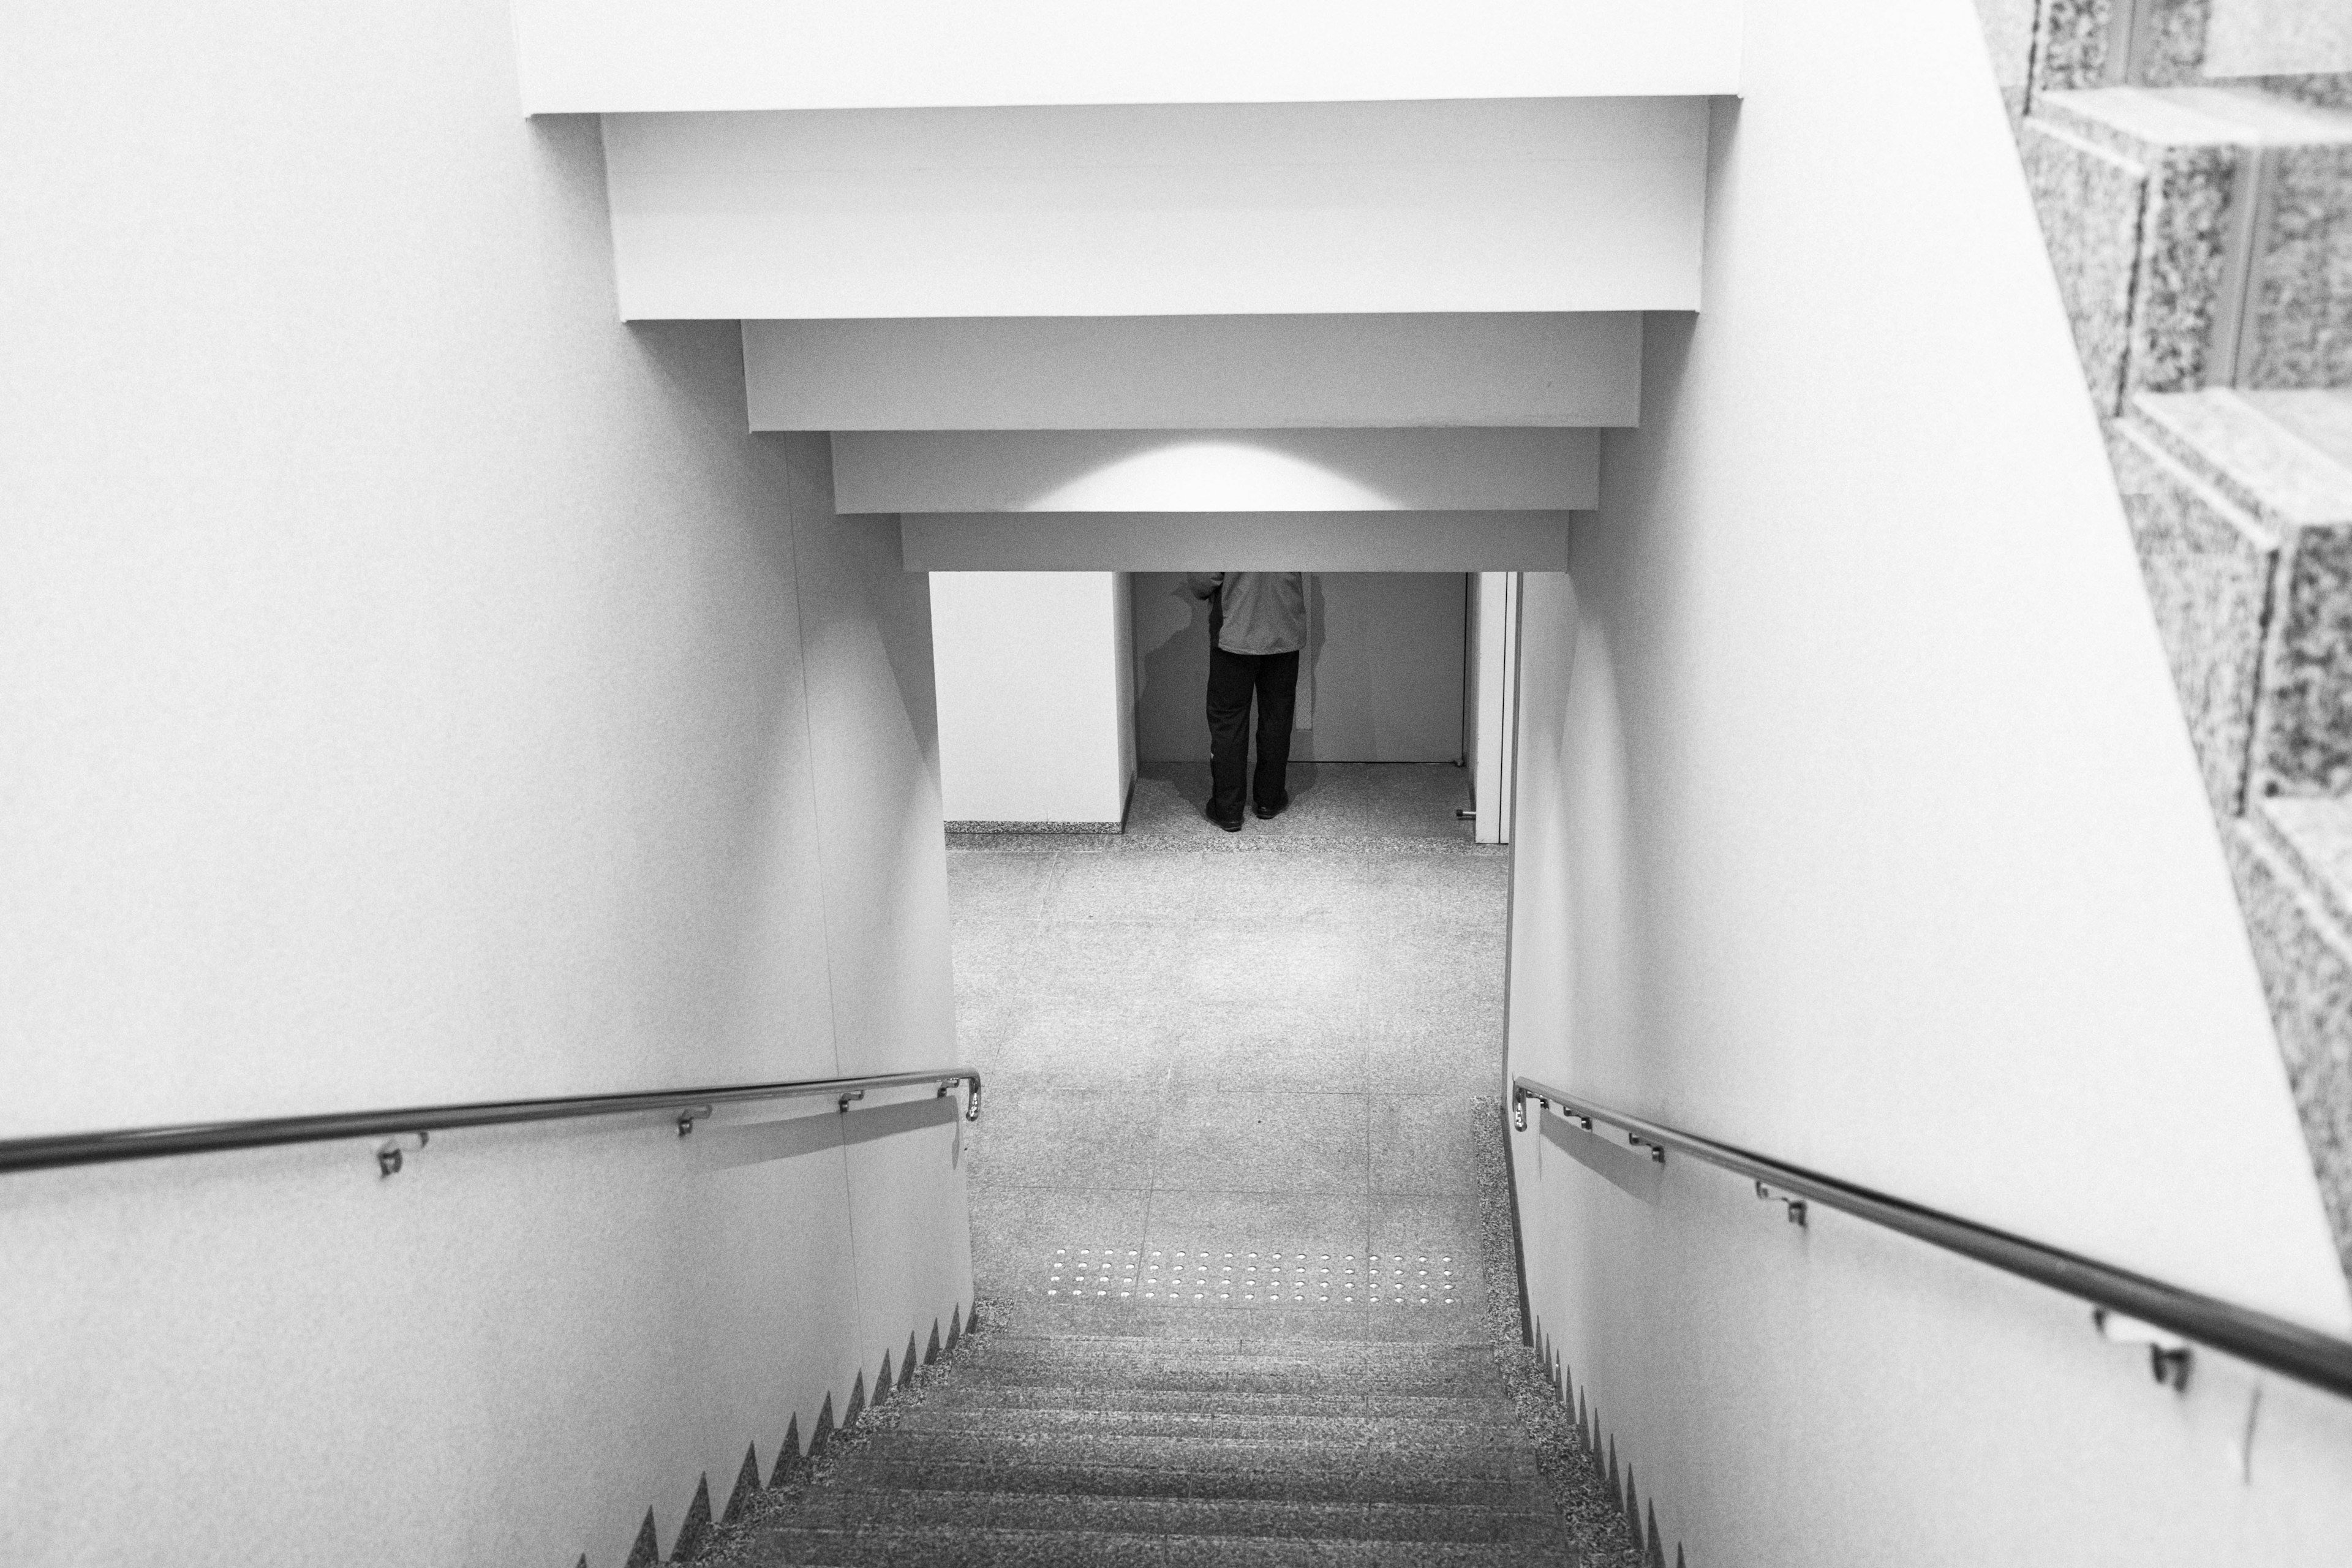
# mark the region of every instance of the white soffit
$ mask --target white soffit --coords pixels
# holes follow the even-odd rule
[[[1244,102],[1736,93],[1743,0],[1458,0],[1439,8],[1408,0],[1189,0],[1185,5],[1105,5],[1098,0],[514,0],[521,99],[527,113],[1093,103]]]
[[[1641,316],[1625,312],[923,319],[746,321],[743,326],[747,399],[753,430],[1144,429],[1456,426],[1633,426],[1639,412]]]
[[[908,514],[900,519],[904,566],[909,571],[1256,571],[1396,572],[1566,571],[1570,513],[1560,510],[1446,512],[1374,512],[1016,513]]]
[[[1698,307],[1707,131],[1706,100],[1691,97],[1432,102],[1234,104],[609,115],[604,121],[617,289],[625,320],[1695,310]]]
[[[838,432],[832,437],[836,510],[842,513],[965,512],[1260,512],[1591,509],[1598,504],[1599,437],[1595,430],[1505,427],[1438,429]]]

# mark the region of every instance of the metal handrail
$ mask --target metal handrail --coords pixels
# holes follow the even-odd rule
[[[982,1097],[981,1076],[975,1068],[959,1068],[654,1091],[488,1102],[103,1131],[0,1141],[0,1173],[345,1139],[419,1134],[449,1129],[552,1121],[677,1109],[679,1136],[691,1134],[695,1121],[709,1117],[717,1104],[809,1096],[833,1096],[842,1112],[870,1090],[933,1084],[943,1099],[960,1083],[969,1084],[965,1119],[978,1120]],[[378,1156],[386,1175],[399,1170],[399,1151],[388,1148]]]
[[[1764,1187],[1780,1189],[2078,1298],[2125,1317],[2341,1396],[2352,1397],[2352,1342],[2254,1310],[2170,1284],[1773,1159],[1619,1111],[1521,1076],[1513,1081],[1513,1126],[1527,1130],[1526,1102],[1531,1099],[1546,1109],[1556,1106],[1588,1128],[1595,1121],[1609,1123],[1660,1161],[1672,1150],[1748,1177]],[[2151,1351],[2160,1374],[2165,1369],[2161,1351]],[[1801,1218],[1801,1205],[1790,1216]]]

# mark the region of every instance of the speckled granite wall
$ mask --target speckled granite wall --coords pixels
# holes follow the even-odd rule
[[[2259,226],[2247,356],[2237,384],[2263,387],[2321,387],[2352,384],[2352,138],[2332,144],[2282,148],[2271,153],[2266,161],[2263,218]]]
[[[2102,86],[2106,79],[2107,50],[2118,0],[2043,0],[2035,30],[2034,82],[2038,89],[2073,89]]]
[[[2269,93],[2320,106],[2352,108],[2352,74],[2331,73],[2257,78],[2252,84]]]
[[[2042,93],[2020,132],[2021,154],[2076,336],[2087,384],[2103,415],[2114,416],[2129,392],[2181,390],[2213,384],[2305,387],[2352,384],[2352,114],[2282,104],[2242,90],[2116,89]]]
[[[2139,215],[2148,181],[2145,167],[2036,117],[2026,120],[2018,140],[2028,185],[2041,220],[2090,395],[2103,413],[2113,413],[2120,404],[2126,374]]]
[[[2252,519],[2160,451],[2145,431],[2118,426],[2110,446],[2157,622],[2164,642],[2213,808],[2221,818],[2234,817],[2242,808],[2248,759],[2252,746],[2265,611],[2278,542]]]
[[[2211,0],[2042,0],[2035,29],[2035,87],[2063,90],[2089,88],[2126,81],[2160,86],[2192,81],[2200,78]],[[2128,58],[2116,58],[2119,44],[2127,51]]]
[[[2331,410],[2352,426],[2352,393],[2241,393],[2221,391],[2136,398],[2131,420],[2115,440],[2118,479],[2141,542],[2158,616],[2174,655],[2183,700],[2201,746],[2245,744],[2240,773],[2258,795],[2337,795],[2352,789],[2352,468],[2325,452],[2277,415]],[[2214,703],[2216,677],[2245,668],[2248,630],[2263,637],[2249,733],[2221,719],[2240,713],[2234,705]],[[2245,542],[2234,558],[2244,563],[2272,541],[2263,561],[2267,592],[2250,599],[2245,580],[2219,567],[2213,552],[2231,533]],[[2209,756],[2209,780],[2227,763]],[[2216,721],[2201,723],[2197,715],[2210,704]]]
[[[2175,111],[2172,105],[2133,89],[2042,95],[2021,136],[2021,154],[2074,330],[2087,383],[2103,415],[2113,416],[2130,389],[2168,390],[2201,384],[2228,268],[2226,216],[2235,184],[2237,150],[2218,142],[2227,127]]]

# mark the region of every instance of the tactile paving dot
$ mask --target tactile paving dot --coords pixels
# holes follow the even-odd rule
[[[1384,1306],[1454,1307],[1460,1300],[1453,1255],[1310,1253],[1242,1247],[1229,1248],[1157,1250],[1083,1247],[1056,1249],[1050,1260],[1044,1291],[1048,1298],[1069,1302],[1139,1301],[1160,1307]]]

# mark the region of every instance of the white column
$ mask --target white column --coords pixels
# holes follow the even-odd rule
[[[1511,840],[1517,665],[1519,573],[1485,572],[1475,574],[1472,767],[1476,842],[1507,844]]]
[[[1049,831],[1118,831],[1134,772],[1131,625],[1126,574],[1104,572],[942,572],[930,574],[944,816],[952,826],[982,826]]]

